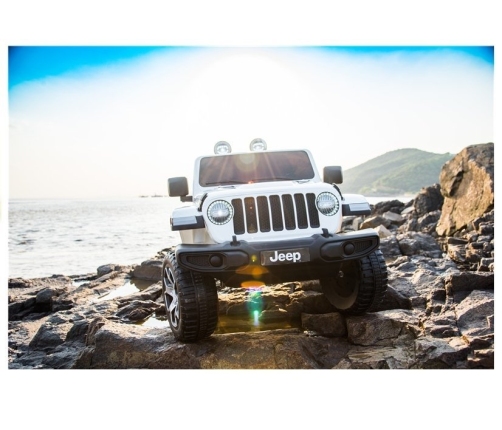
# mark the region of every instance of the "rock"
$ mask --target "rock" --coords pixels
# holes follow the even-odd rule
[[[400,348],[381,346],[367,346],[361,347],[355,346],[350,348],[346,356],[332,369],[412,369],[416,361],[414,356],[414,352],[412,348]]]
[[[139,279],[156,281],[160,281],[162,277],[162,264],[163,264],[162,260],[155,259],[151,259],[145,261],[140,264],[142,265],[135,266],[132,272],[132,276]]]
[[[115,315],[121,319],[125,321],[140,321],[145,319],[163,307],[163,305],[150,301],[134,300],[122,307],[121,307]]]
[[[470,338],[494,334],[493,322],[494,310],[494,295],[492,291],[484,291],[474,290],[463,300],[456,306],[457,325],[460,331],[461,335]]]
[[[53,288],[45,288],[36,294],[35,300],[36,304],[42,306],[47,306],[50,310],[51,304],[52,306],[53,297],[56,297],[58,294],[57,290]]]
[[[391,223],[391,221],[381,215],[376,215],[378,216],[373,216],[368,218],[364,220],[360,227],[362,229],[371,228],[375,228],[381,225],[385,227],[389,227]]]
[[[279,321],[287,319],[289,316],[288,312],[284,309],[281,308],[277,306],[274,307],[276,308],[262,310],[260,314],[259,315],[259,320],[263,322]]]
[[[339,313],[317,314],[309,314],[303,313],[301,316],[301,320],[302,328],[315,334],[327,337],[341,337],[347,335],[347,330],[344,317]]]
[[[397,239],[402,255],[406,255],[410,256],[415,255],[421,255],[433,258],[438,258],[442,256],[442,250],[436,241],[429,235],[419,232],[408,232],[406,233],[398,234]]]
[[[469,346],[461,337],[457,337],[442,339],[427,337],[423,337],[415,340],[416,350],[416,360],[421,363],[421,368],[428,369],[442,369],[460,367],[464,366],[457,364],[466,361],[470,351]]]
[[[432,212],[440,211],[442,207],[444,201],[444,197],[441,193],[441,188],[439,184],[435,184],[433,185],[422,189],[417,195],[413,201],[413,206],[415,213],[416,217],[420,217]]]
[[[464,149],[451,160],[444,165],[440,174],[441,193],[444,197],[441,218],[437,226],[437,232],[439,236],[451,235],[464,228],[474,219],[492,210],[494,206],[494,146],[492,142],[485,144],[473,145]]]
[[[377,203],[373,208],[372,213],[374,215],[381,215],[387,212],[393,212],[399,215],[405,207],[405,204],[399,200],[388,200],[390,201],[385,201]]]
[[[384,219],[385,219],[389,222],[389,226],[391,224],[401,225],[405,220],[405,218],[401,215],[397,213],[391,211],[387,211],[382,215]]]
[[[418,328],[419,318],[412,311],[398,310],[391,310],[373,313],[366,316],[347,317],[347,326],[348,338],[351,343],[364,346],[379,345],[392,346],[394,341],[400,336],[406,335],[410,335],[414,338]]]
[[[64,343],[66,339],[67,334],[73,326],[73,323],[66,321],[62,321],[53,316],[46,321],[40,328],[29,344],[30,348],[37,349],[51,349]]]
[[[392,234],[386,227],[382,226],[384,225],[380,225],[376,227],[375,230],[378,234],[380,238],[387,238],[393,235]]]
[[[475,290],[494,290],[494,273],[476,272],[459,272],[457,273],[453,273],[447,276],[446,281],[446,289],[448,294],[452,296],[460,292],[467,292],[469,293]]]
[[[108,264],[100,266],[97,269],[97,276],[100,277],[111,273],[117,270],[120,270],[120,266],[113,264]]]
[[[53,310],[68,291],[73,288],[73,280],[69,277],[58,275],[46,278],[26,280],[26,281],[17,279],[9,280],[8,287],[8,310],[9,320],[20,320],[27,318],[31,315],[38,315],[36,316],[46,315]]]
[[[128,303],[135,300],[144,301],[157,301],[160,299],[162,292],[162,287],[161,282],[156,282],[158,283],[153,284],[142,290],[135,292],[124,297],[117,298],[117,302],[119,303],[119,306],[124,303]]]
[[[398,241],[395,236],[391,234],[390,236],[382,237],[379,232],[380,239],[381,238],[380,243],[380,248],[387,262],[393,260],[398,257],[402,256],[401,250],[400,250]]]
[[[441,211],[437,210],[428,213],[416,219],[416,222],[413,228],[414,231],[416,231],[432,235],[435,233],[436,227],[441,215]]]
[[[467,364],[468,368],[483,368],[494,369],[494,349],[482,349],[480,350],[475,350],[472,355],[467,356]]]

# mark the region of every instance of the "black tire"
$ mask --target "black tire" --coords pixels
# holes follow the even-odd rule
[[[218,299],[215,280],[199,273],[184,269],[177,264],[175,252],[169,252],[164,261],[162,271],[162,293],[168,319],[172,331],[176,339],[185,342],[193,342],[210,336],[216,330],[218,319]]]
[[[337,310],[346,315],[358,315],[375,310],[384,298],[387,286],[387,269],[384,257],[379,249],[369,255],[358,260],[348,260],[336,266],[336,276],[329,278],[320,279],[320,283],[324,294],[328,300]]]

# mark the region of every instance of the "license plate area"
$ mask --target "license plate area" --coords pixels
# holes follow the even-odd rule
[[[261,264],[264,266],[272,265],[293,264],[306,262],[310,261],[310,254],[308,248],[299,248],[295,249],[280,250],[268,251],[261,251]]]

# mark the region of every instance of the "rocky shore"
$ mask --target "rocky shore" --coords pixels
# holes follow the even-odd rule
[[[344,229],[375,228],[381,237],[381,249],[387,262],[389,283],[385,300],[378,311],[361,316],[345,317],[335,311],[323,295],[317,282],[297,282],[264,287],[260,292],[226,287],[219,290],[220,324],[216,333],[206,340],[192,344],[183,344],[176,341],[167,326],[153,327],[144,322],[164,319],[160,284],[161,266],[166,250],[136,266],[109,264],[99,267],[96,273],[69,277],[60,275],[38,279],[9,279],[8,298],[8,369],[115,369],[138,368],[161,369],[471,369],[494,369],[494,149],[492,143],[468,146],[443,167],[438,184],[424,189],[411,202],[389,201],[375,205],[371,218],[345,218]],[[126,295],[117,294],[124,285],[139,280],[144,281],[148,286]]]

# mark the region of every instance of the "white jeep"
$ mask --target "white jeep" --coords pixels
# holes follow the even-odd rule
[[[373,310],[383,299],[387,285],[387,268],[379,246],[379,236],[374,229],[341,232],[342,216],[371,214],[370,205],[362,195],[343,194],[338,186],[342,182],[342,169],[338,166],[324,167],[322,179],[318,173],[311,153],[307,150],[268,151],[263,139],[253,139],[248,153],[231,153],[230,145],[223,141],[217,143],[214,149],[215,155],[197,157],[195,164],[193,186],[193,194],[189,195],[188,182],[185,177],[168,178],[168,196],[177,197],[189,204],[173,210],[170,221],[172,230],[180,233],[181,243],[164,258],[162,279],[163,297],[170,326],[175,337],[184,342],[196,341],[209,336],[216,330],[218,319],[218,299],[216,281],[231,287],[256,288],[260,286],[295,281],[319,280],[323,293],[336,310],[344,314],[355,315]]]

